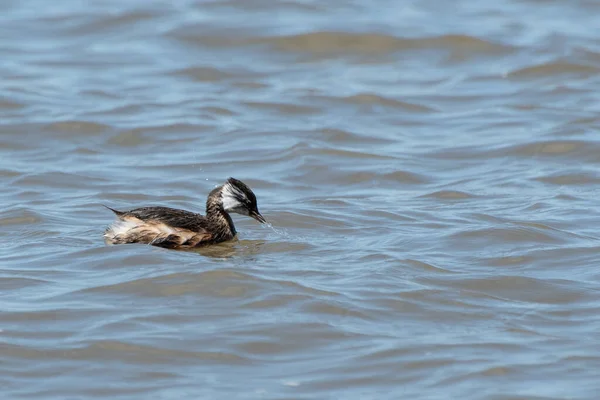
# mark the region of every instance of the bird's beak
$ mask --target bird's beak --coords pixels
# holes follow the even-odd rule
[[[256,220],[261,223],[266,223],[266,221],[264,217],[257,211],[252,211],[250,214],[250,216]]]

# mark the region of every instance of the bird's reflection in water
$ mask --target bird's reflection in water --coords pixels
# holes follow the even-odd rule
[[[265,245],[266,242],[261,240],[236,240],[225,242],[214,245],[187,250],[180,250],[182,251],[193,252],[206,257],[221,259],[229,259],[235,257],[244,257],[253,256],[261,252],[261,248]]]

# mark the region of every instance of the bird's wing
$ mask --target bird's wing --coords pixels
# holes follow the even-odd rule
[[[145,207],[123,212],[113,210],[118,217],[118,221],[106,230],[105,237],[108,241],[115,244],[124,243],[145,243],[168,248],[191,248],[212,240],[212,234],[208,231],[206,218],[200,214],[164,207]]]

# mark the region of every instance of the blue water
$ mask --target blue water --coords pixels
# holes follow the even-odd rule
[[[600,312],[597,199],[600,182],[599,99],[600,44],[596,34],[600,4],[588,1],[413,2],[371,1],[107,1],[89,3],[65,0],[53,3],[4,1],[0,22],[0,230],[0,382],[4,398],[73,399],[103,398],[136,399],[222,398],[249,399],[597,399],[598,383]],[[202,212],[207,193],[231,175],[251,186],[269,226],[235,215],[238,240],[191,252],[173,251],[142,245],[106,246],[101,235],[115,217],[100,204],[122,209],[155,204]]]

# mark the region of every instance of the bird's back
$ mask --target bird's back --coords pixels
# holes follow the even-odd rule
[[[180,228],[195,231],[200,231],[208,229],[208,222],[205,216],[188,211],[166,207],[143,207],[124,212],[122,215],[117,214],[120,218],[123,217],[131,216],[143,221],[159,221],[174,228]]]

